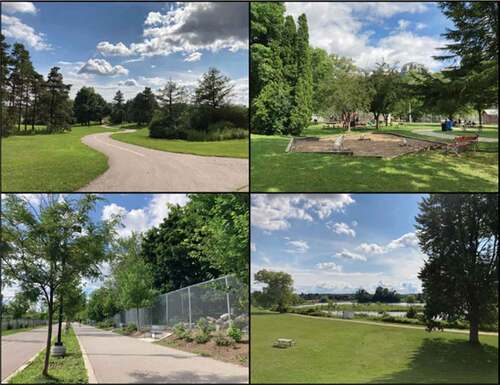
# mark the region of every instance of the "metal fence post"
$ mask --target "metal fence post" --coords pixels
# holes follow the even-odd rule
[[[167,328],[169,323],[168,322],[169,317],[168,310],[168,294],[165,295],[166,301],[166,324]]]
[[[229,289],[228,280],[227,276],[225,276],[226,292],[227,309],[228,311],[229,320],[231,320],[231,313],[230,302]]]
[[[192,321],[191,302],[190,288],[188,285],[188,300],[189,318],[189,326],[191,329]]]

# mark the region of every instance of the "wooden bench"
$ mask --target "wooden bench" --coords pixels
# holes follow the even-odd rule
[[[458,155],[459,151],[463,149],[468,149],[466,148],[471,147],[475,150],[477,145],[479,141],[478,140],[479,136],[477,135],[473,135],[475,136],[459,136],[454,138],[452,143],[447,144],[446,149],[446,153],[451,152],[449,151],[456,153],[454,154]]]
[[[295,345],[295,341],[291,339],[278,338],[273,344],[273,347],[282,348],[287,348],[292,346]]]

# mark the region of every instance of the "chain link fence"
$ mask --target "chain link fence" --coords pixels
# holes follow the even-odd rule
[[[29,328],[48,324],[47,320],[25,319],[11,319],[7,320],[3,319],[1,323],[1,329],[4,330],[14,329],[21,328]]]
[[[214,322],[223,328],[229,326],[230,321],[244,331],[248,331],[248,287],[232,276],[225,276],[220,278],[186,287],[181,289],[157,296],[150,307],[135,309],[129,309],[116,314],[113,318],[114,326],[125,326],[129,324],[134,324],[142,330],[154,328],[170,328],[179,323],[183,323],[192,328],[200,318],[205,318]]]

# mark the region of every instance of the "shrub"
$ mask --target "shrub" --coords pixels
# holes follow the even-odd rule
[[[406,314],[406,317],[412,319],[418,318],[417,317],[417,313],[416,309],[412,306],[410,306]]]
[[[241,330],[232,323],[231,324],[231,325],[227,331],[227,335],[234,341],[236,342],[240,342],[242,337],[242,333]]]
[[[208,342],[210,340],[211,336],[208,334],[203,333],[199,333],[194,336],[194,341],[199,344],[204,344]]]
[[[174,334],[176,338],[183,339],[186,333],[186,328],[184,324],[182,323],[178,323],[174,325],[173,330],[173,334]]]
[[[208,335],[216,329],[214,324],[210,322],[205,318],[200,318],[197,323],[197,327],[202,334]]]
[[[132,323],[133,324],[129,324],[123,328],[123,331],[127,334],[131,334],[137,331],[137,327],[136,325]]]
[[[214,339],[217,346],[230,346],[233,344],[233,340],[231,339],[226,335],[222,332],[219,332],[215,334]]]
[[[192,342],[194,339],[191,331],[190,330],[186,330],[182,339],[183,339],[187,342]]]
[[[114,325],[112,320],[108,319],[107,320],[101,321],[96,323],[96,327],[101,328],[112,328]]]

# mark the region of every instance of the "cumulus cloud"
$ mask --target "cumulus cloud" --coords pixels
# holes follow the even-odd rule
[[[346,259],[352,260],[367,261],[367,258],[364,256],[350,251],[345,249],[342,250],[342,251],[335,254],[336,257]]]
[[[16,41],[23,42],[34,49],[39,51],[52,49],[51,45],[45,41],[44,33],[37,32],[30,26],[24,23],[17,17],[1,14],[2,29],[2,33],[7,37],[15,39]],[[5,2],[1,5],[4,6]]]
[[[122,43],[113,44],[108,42],[102,42],[98,44],[105,53],[126,56],[133,54],[145,56],[167,55],[177,52],[193,53],[202,50],[209,50],[215,52],[223,49],[227,49],[233,52],[243,49],[248,49],[248,6],[243,3],[218,3],[214,2],[200,3],[181,3],[175,8],[164,13],[158,12],[150,12],[144,22],[143,41],[130,44],[128,48]]]
[[[195,62],[200,60],[202,56],[202,53],[198,52],[193,52],[187,56],[184,60],[184,62]]]
[[[321,262],[317,264],[316,267],[321,270],[325,270],[337,272],[342,272],[342,266],[337,264],[334,262]]]
[[[111,43],[107,41],[102,41],[104,42],[99,42],[96,48],[103,56],[128,56],[132,54],[134,53],[124,44],[125,43],[120,42],[114,45]]]
[[[169,204],[177,204],[183,206],[189,201],[185,194],[155,194],[146,207],[138,209],[127,210],[127,209],[114,203],[104,206],[100,217],[104,220],[108,220],[116,216],[122,217],[122,226],[117,228],[117,232],[120,237],[125,237],[129,236],[134,232],[141,233],[152,227],[157,226],[168,216],[169,210]]]
[[[103,76],[107,76],[128,75],[128,70],[124,67],[120,65],[113,66],[110,63],[103,59],[89,59],[78,71],[79,74],[93,74]]]
[[[337,234],[343,234],[348,236],[355,237],[356,235],[355,230],[353,229],[347,224],[343,222],[335,223],[331,222],[327,224],[327,227]]]
[[[410,21],[404,19],[400,19],[399,21],[398,19],[398,29],[401,30],[405,30],[409,27],[410,23]]]
[[[251,213],[252,225],[267,231],[285,230],[290,227],[289,219],[298,219],[313,222],[313,214],[322,219],[329,217],[332,213],[341,211],[346,207],[355,202],[349,194],[288,194],[272,195],[260,194],[252,196],[252,208]]]
[[[401,23],[390,35],[378,40],[372,40],[373,32],[370,28],[370,22],[380,23],[395,15],[414,13],[424,13],[429,9],[426,3],[376,2],[359,3],[351,2],[313,2],[305,3],[286,3],[288,13],[296,17],[302,13],[306,14],[308,20],[311,45],[325,49],[327,52],[353,58],[355,64],[366,69],[371,69],[378,62],[385,61],[390,64],[413,62],[417,62],[431,69],[439,69],[440,63],[431,57],[440,53],[438,48],[444,45],[443,40],[430,36],[411,34],[398,27],[407,27],[406,20],[400,19]]]
[[[2,11],[2,13],[14,14],[15,13],[22,13],[35,14],[37,13],[37,9],[33,3],[31,2],[3,2],[1,7]]]
[[[307,241],[301,240],[295,240],[291,241],[288,241],[287,244],[290,248],[286,250],[287,252],[292,253],[304,253],[308,251],[309,247]]]
[[[139,85],[135,79],[125,79],[127,80],[117,82],[119,83],[117,84],[121,86],[134,87],[138,87]]]
[[[418,239],[415,232],[407,233],[396,239],[391,241],[385,245],[381,245],[374,243],[369,244],[365,243],[360,244],[357,249],[362,251],[366,253],[375,254],[383,254],[393,250],[405,247],[418,247]]]

